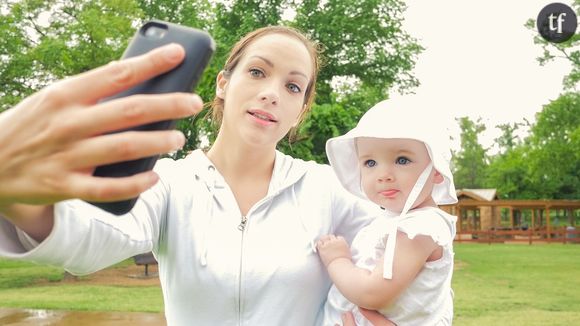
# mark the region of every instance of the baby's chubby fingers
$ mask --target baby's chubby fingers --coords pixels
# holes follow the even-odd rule
[[[329,234],[325,235],[320,236],[316,243],[318,249],[322,247],[331,240],[334,236],[335,235]]]

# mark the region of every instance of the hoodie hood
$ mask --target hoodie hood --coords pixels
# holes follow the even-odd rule
[[[271,205],[274,197],[290,187],[294,207],[300,207],[296,197],[294,186],[306,173],[308,169],[308,164],[316,164],[313,162],[307,162],[293,158],[278,151],[276,151],[273,171],[269,186],[267,195],[254,206],[265,205]],[[198,149],[191,153],[188,157],[194,164],[195,178],[205,183],[208,191],[211,195],[212,199],[207,201],[207,209],[210,217],[207,222],[206,229],[210,229],[214,214],[215,207],[220,205],[219,190],[228,187],[226,181],[203,151]],[[310,240],[310,246],[312,251],[316,252],[315,237],[312,230],[308,227],[304,216],[305,212],[301,212],[296,217]],[[204,232],[202,242],[201,240],[202,252],[200,259],[200,265],[207,266],[208,244],[207,246],[209,232]],[[243,231],[245,221],[244,224],[240,224],[240,231]],[[245,220],[245,215],[240,217]]]
[[[308,169],[308,164],[314,164],[314,162],[307,162],[293,158],[276,150],[273,172],[268,191],[267,197],[273,196],[294,184],[304,176]],[[210,190],[214,188],[222,188],[228,186],[222,175],[216,170],[215,166],[203,152],[204,151],[197,149],[187,156],[194,164],[193,170],[197,172],[195,175],[196,179],[204,181]]]

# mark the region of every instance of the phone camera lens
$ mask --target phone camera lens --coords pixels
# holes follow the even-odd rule
[[[166,33],[166,30],[157,26],[152,25],[147,28],[144,33],[146,35],[144,36],[155,38],[163,38]]]

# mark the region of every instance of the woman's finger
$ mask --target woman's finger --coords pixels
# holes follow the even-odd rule
[[[83,110],[77,111],[71,119],[74,123],[67,123],[68,127],[62,126],[60,127],[70,129],[62,132],[63,136],[73,134],[83,138],[154,122],[188,117],[201,111],[203,104],[199,96],[193,94],[183,93],[173,93],[171,94],[147,95],[137,95],[99,104],[89,110]]]
[[[341,318],[343,326],[356,326],[355,320],[353,315],[352,312],[348,312],[341,315]]]
[[[115,201],[133,198],[155,185],[159,178],[153,171],[148,171],[128,177],[116,178],[107,178],[95,177],[84,174],[76,174],[68,178],[67,183],[72,197],[81,198],[88,201],[99,202]]]
[[[113,95],[170,70],[175,67],[182,61],[185,56],[185,51],[179,44],[170,44],[165,46],[155,49],[143,55],[119,61],[114,61],[106,65],[76,76],[66,79],[47,88],[50,89],[51,96],[55,96],[59,94],[64,95],[69,102],[76,103],[91,104],[96,102],[100,99]]]
[[[128,161],[174,151],[182,147],[185,142],[185,137],[180,131],[161,131],[139,132],[131,131],[106,135],[90,138],[77,142],[58,157],[64,166],[79,170],[117,162]]]
[[[370,310],[359,307],[359,310],[361,313],[372,325],[377,326],[395,326],[397,325],[390,321],[388,319],[378,312],[374,310]]]

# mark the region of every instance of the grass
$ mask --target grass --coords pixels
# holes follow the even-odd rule
[[[455,325],[461,325],[580,325],[580,246],[555,244],[545,245],[510,245],[460,244],[455,247],[457,268],[454,275],[453,286],[455,293]]]
[[[455,294],[455,317],[454,324],[459,326],[488,325],[580,325],[580,245],[570,245],[552,244],[548,245],[456,244],[456,269],[453,282]],[[45,309],[85,310],[100,311],[132,311],[159,312],[163,311],[161,290],[158,286],[136,287],[89,285],[67,283],[59,284],[63,271],[57,268],[0,259],[0,307],[19,307]],[[41,278],[44,282],[38,283]]]
[[[124,311],[163,312],[163,301],[160,286],[124,286],[94,285],[67,283],[59,283],[63,278],[64,270],[58,268],[17,261],[0,259],[0,307],[44,309],[97,311]],[[131,259],[109,268],[117,268],[126,266],[133,263]]]

